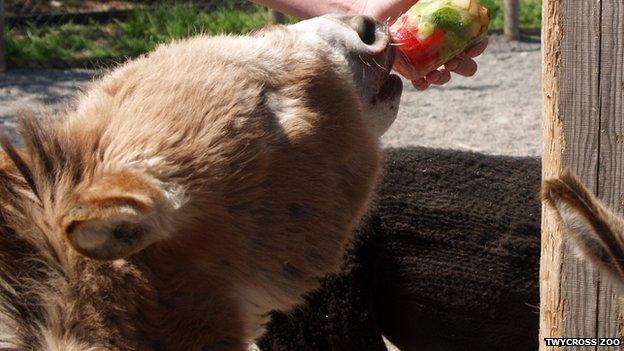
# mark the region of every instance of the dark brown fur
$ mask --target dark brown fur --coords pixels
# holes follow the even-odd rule
[[[576,248],[580,250],[584,257],[595,263],[605,271],[614,275],[619,283],[624,282],[624,243],[622,235],[622,219],[604,205],[581,183],[579,179],[567,170],[560,178],[545,181],[542,188],[542,199],[550,208],[555,209],[558,216],[565,228],[565,232],[572,241]]]

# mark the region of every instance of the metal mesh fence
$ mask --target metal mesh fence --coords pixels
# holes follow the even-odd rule
[[[79,67],[95,67],[121,61],[149,50],[160,43],[200,33],[244,33],[261,26],[276,18],[264,8],[246,0],[155,1],[151,0],[4,0],[4,11],[0,2],[0,11],[4,13],[6,43],[4,53],[0,51],[0,62],[5,59],[9,68],[28,67],[49,67],[56,68]]]

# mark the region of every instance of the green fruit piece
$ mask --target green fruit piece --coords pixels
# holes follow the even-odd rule
[[[460,53],[465,49],[466,45],[466,39],[461,36],[457,33],[453,32],[446,32],[444,38],[445,44],[440,53],[440,56],[443,63],[451,59],[455,56]]]
[[[452,31],[456,32],[464,30],[465,24],[462,20],[461,15],[455,10],[449,7],[443,7],[431,15],[432,21],[436,27],[440,27],[446,31]]]

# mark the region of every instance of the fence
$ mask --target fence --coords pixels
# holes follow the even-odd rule
[[[544,179],[557,177],[567,168],[575,172],[595,194],[621,214],[624,209],[624,145],[621,140],[624,133],[624,86],[621,81],[624,76],[624,9],[619,1],[578,0],[574,1],[551,0],[543,4],[543,132],[544,142],[542,159]],[[622,338],[624,329],[624,301],[616,295],[612,285],[579,259],[566,244],[563,232],[554,213],[546,210],[543,214],[542,233],[540,350],[557,351],[561,350],[592,351],[621,350],[621,347],[589,346],[563,347],[546,347],[543,338]]]

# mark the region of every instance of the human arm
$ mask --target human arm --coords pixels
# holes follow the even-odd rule
[[[371,16],[377,19],[392,22],[402,13],[406,11],[417,1],[413,0],[324,0],[320,1],[300,0],[257,0],[255,2],[277,10],[286,13],[305,19],[330,13],[363,14]]]

